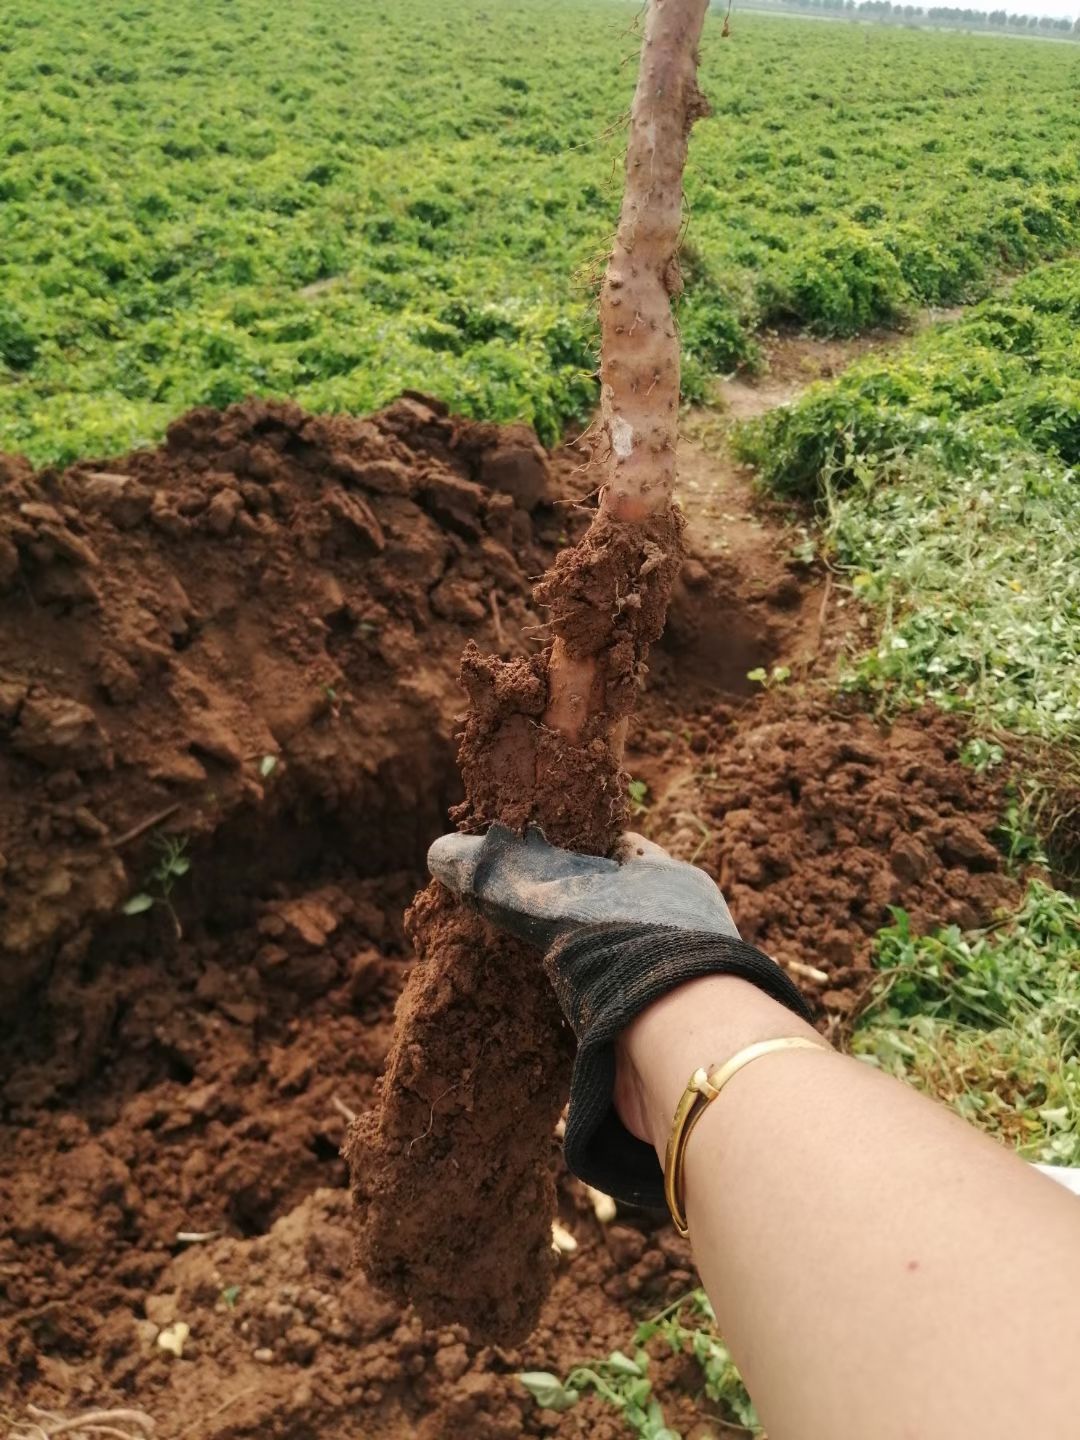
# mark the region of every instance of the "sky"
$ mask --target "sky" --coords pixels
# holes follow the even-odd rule
[[[967,0],[942,0],[942,3],[970,4],[974,8],[989,10],[1003,8],[1010,13],[1018,13],[1041,16],[1075,19],[1080,12],[1080,0],[999,0]],[[919,4],[925,0],[918,0]]]

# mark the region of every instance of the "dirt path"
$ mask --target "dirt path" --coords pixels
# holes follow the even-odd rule
[[[726,442],[733,424],[756,419],[778,407],[792,403],[814,381],[832,379],[861,357],[899,347],[909,337],[896,331],[876,331],[848,340],[817,339],[804,335],[773,335],[763,343],[765,370],[758,376],[734,376],[717,383],[715,404],[690,413],[680,451],[680,499],[697,546],[710,553],[749,542],[765,562],[776,547],[754,542],[763,529],[748,473],[732,459]]]
[[[878,332],[850,341],[817,340],[806,336],[775,336],[765,344],[766,368],[758,378],[729,378],[718,385],[716,406],[691,412],[679,448],[680,503],[687,518],[689,558],[675,597],[665,638],[654,660],[654,684],[668,677],[670,655],[681,656],[678,681],[685,705],[712,696],[750,696],[758,687],[747,672],[783,666],[798,676],[825,665],[842,638],[842,627],[833,627],[835,603],[826,575],[813,562],[813,535],[793,519],[790,510],[768,501],[756,491],[750,471],[735,460],[728,445],[732,426],[794,400],[814,380],[833,377],[862,355],[901,344],[904,337],[894,332]]]

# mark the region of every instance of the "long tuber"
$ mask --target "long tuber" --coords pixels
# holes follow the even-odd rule
[[[690,129],[708,108],[696,84],[697,48],[709,0],[650,0],[631,116],[622,210],[601,293],[601,414],[593,458],[602,495],[594,521],[579,545],[562,553],[534,593],[548,610],[554,639],[541,655],[504,662],[468,646],[461,669],[469,705],[460,757],[466,799],[453,815],[460,828],[476,832],[496,820],[518,828],[538,822],[554,842],[598,854],[608,851],[627,817],[622,752],[627,721],[645,673],[647,651],[662,629],[681,554],[681,519],[673,506],[680,372],[679,340],[670,302],[681,287],[677,255],[682,216],[682,181]],[[353,1124],[347,1147],[359,1217],[358,1254],[371,1277],[434,1324],[463,1323],[478,1340],[513,1343],[533,1328],[549,1284],[555,1165],[554,1126],[567,1091],[570,1045],[536,955],[493,931],[476,913],[433,883],[416,898],[407,920],[418,959],[402,998],[377,1108]]]

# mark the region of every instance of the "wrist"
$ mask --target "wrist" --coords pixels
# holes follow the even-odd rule
[[[747,980],[727,975],[708,975],[675,988],[638,1015],[616,1040],[615,1107],[624,1125],[638,1138],[654,1146],[662,1163],[674,1112],[691,1074],[697,1067],[723,1063],[740,1049],[761,1040],[798,1035],[813,1037],[818,1033],[792,1011]]]

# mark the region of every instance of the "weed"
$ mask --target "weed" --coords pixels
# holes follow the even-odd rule
[[[961,749],[959,757],[961,762],[978,773],[984,773],[1001,764],[1005,758],[1002,746],[981,738],[971,738],[965,742]]]
[[[655,1339],[667,1345],[673,1354],[692,1356],[702,1370],[702,1395],[718,1407],[724,1419],[753,1432],[759,1429],[756,1414],[725,1346],[715,1334],[715,1315],[704,1291],[697,1288],[637,1327],[632,1357],[617,1349],[605,1359],[578,1365],[562,1380],[547,1372],[526,1372],[518,1377],[540,1407],[558,1412],[572,1408],[585,1393],[594,1393],[621,1414],[629,1432],[643,1440],[681,1440],[680,1434],[669,1426],[661,1406],[653,1395],[649,1376],[650,1356],[644,1345]]]
[[[767,670],[763,667],[759,667],[747,672],[747,679],[760,685],[767,690],[786,683],[791,677],[791,668],[785,665],[779,664],[773,667],[771,671]]]
[[[648,811],[648,802],[649,788],[645,781],[638,779],[631,779],[627,786],[627,791],[631,814],[637,818]]]
[[[1006,802],[1003,815],[994,831],[994,839],[1004,853],[1008,867],[1012,873],[1019,873],[1032,866],[1046,869],[1048,862],[1042,843],[1038,836],[1035,818],[1038,790],[1031,782],[1021,786],[1012,781],[1006,788]]]
[[[894,911],[894,924],[880,933],[874,958],[880,978],[854,1029],[851,1052],[948,1103],[962,1116],[1005,1141],[1029,1159],[1080,1166],[1080,900],[1033,880],[1019,910],[1007,922],[966,936],[953,926],[924,937],[913,933],[905,911]]]
[[[182,938],[182,928],[171,898],[176,882],[189,872],[191,864],[187,851],[188,841],[186,837],[154,837],[161,852],[160,858],[147,877],[145,889],[131,896],[122,907],[122,913],[126,916],[135,916],[149,911],[156,905],[162,906],[170,916],[178,939]]]

